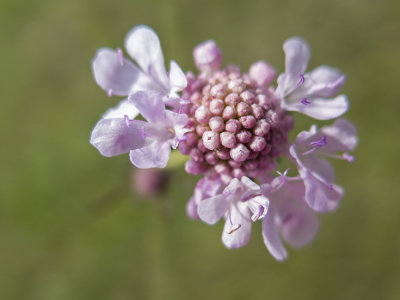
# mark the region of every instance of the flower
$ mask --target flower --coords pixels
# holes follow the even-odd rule
[[[270,202],[268,212],[262,223],[262,233],[265,245],[273,257],[281,262],[287,258],[287,252],[281,241],[280,234],[286,242],[293,247],[303,247],[313,240],[318,230],[319,224],[314,212],[308,206],[304,200],[305,193],[304,184],[299,181],[288,180],[284,182],[279,182],[283,180],[282,176],[274,179],[272,182],[262,185],[263,193],[269,198]]]
[[[166,72],[159,40],[155,32],[146,26],[142,25],[133,28],[126,38],[125,46],[137,65],[124,58],[122,50],[100,49],[93,61],[93,69],[96,82],[111,95],[129,96],[115,107],[108,110],[92,131],[90,142],[103,156],[113,156],[129,152],[131,161],[138,168],[165,168],[173,148],[190,157],[185,164],[185,172],[201,176],[186,207],[187,214],[193,219],[199,219],[208,224],[214,224],[224,217],[225,223],[222,238],[223,244],[229,249],[243,247],[250,239],[252,223],[262,219],[262,234],[265,245],[274,258],[280,261],[286,260],[288,254],[283,241],[295,248],[303,247],[315,238],[319,225],[316,215],[334,210],[343,196],[343,189],[334,183],[333,168],[325,158],[338,158],[353,161],[353,157],[349,154],[357,144],[356,127],[345,119],[338,119],[330,126],[322,127],[319,131],[314,124],[310,130],[300,132],[294,142],[289,141],[289,133],[294,127],[293,111],[302,113],[318,120],[336,119],[348,110],[348,101],[345,95],[336,96],[344,84],[345,76],[332,67],[321,66],[305,74],[310,54],[308,46],[301,38],[293,37],[286,40],[283,47],[285,54],[285,72],[279,76],[274,86],[275,69],[262,59],[253,63],[247,72],[241,72],[239,67],[234,65],[222,66],[222,52],[213,40],[208,40],[195,47],[192,55],[199,74],[183,73],[175,61],[171,62],[170,73]],[[274,174],[280,162],[285,159],[297,166],[298,175],[287,177],[288,169],[278,176]],[[144,120],[134,119],[140,114]]]
[[[286,56],[285,61],[285,72],[278,77],[278,84],[275,95],[282,101],[282,108],[289,111],[297,111],[319,120],[326,120],[338,117],[347,111],[348,107],[348,101],[346,95],[340,95],[334,98],[330,98],[339,92],[345,81],[345,76],[340,74],[337,70],[328,66],[321,66],[309,73],[304,74],[310,57],[310,51],[306,42],[300,38],[293,37],[285,41],[283,48]]]
[[[92,63],[93,73],[96,81],[100,87],[107,91],[109,96],[113,95],[126,96],[137,91],[156,91],[164,96],[164,101],[170,105],[177,105],[178,92],[182,90],[187,84],[185,75],[175,61],[171,61],[169,74],[165,71],[164,59],[158,36],[152,29],[144,25],[140,25],[133,28],[128,34],[125,41],[125,46],[128,53],[136,62],[137,66],[124,57],[121,48],[116,51],[108,48],[103,48],[99,49]]]
[[[222,236],[222,241],[227,248],[238,248],[244,246],[250,240],[251,227],[251,223],[263,218],[267,213],[269,202],[268,198],[262,195],[260,187],[248,178],[244,176],[240,180],[236,178],[232,180],[228,186],[221,193],[209,198],[200,201],[198,205],[198,215],[203,221],[209,224],[215,224],[224,215],[226,220]]]
[[[333,183],[334,179],[333,168],[324,158],[330,158],[328,157],[343,159],[352,162],[354,158],[347,153],[355,149],[357,143],[356,128],[348,121],[344,119],[337,119],[333,125],[317,130],[316,126],[312,126],[310,130],[301,132],[297,137],[295,142],[290,148],[290,154],[297,165],[300,177],[303,179],[305,186],[305,198],[310,207],[314,210],[320,212],[325,212],[333,210],[336,208],[343,194],[343,189],[339,186]],[[337,152],[345,152],[341,155],[336,155]]]
[[[131,95],[128,99],[148,122],[137,120],[130,120],[126,114],[123,118],[113,118],[101,119],[96,125],[92,132],[90,143],[99,150],[100,153],[105,156],[114,156],[129,152],[131,161],[136,167],[143,168],[165,167],[170,155],[171,148],[176,149],[179,141],[188,130],[184,128],[187,122],[187,116],[170,111],[165,109],[165,105],[160,94],[155,92],[138,92]]]

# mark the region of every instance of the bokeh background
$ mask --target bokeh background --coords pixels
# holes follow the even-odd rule
[[[42,300],[75,299],[321,299],[400,299],[400,269],[399,136],[400,2],[396,0],[339,0],[243,1],[127,0],[123,1],[91,0],[54,1],[50,0],[0,0],[0,141],[0,299],[38,299]],[[160,36],[166,60],[175,59],[184,70],[194,70],[191,53],[194,46],[207,39],[214,38],[224,52],[224,63],[238,63],[245,71],[255,60],[268,60],[279,72],[283,71],[282,43],[289,36],[300,35],[309,41],[313,51],[309,70],[321,64],[334,65],[348,75],[345,90],[351,101],[351,110],[345,115],[359,127],[360,142],[354,163],[334,162],[338,183],[345,187],[346,194],[338,210],[332,214],[322,216],[320,234],[311,245],[299,251],[290,250],[290,259],[283,263],[275,262],[262,243],[260,226],[255,226],[249,245],[237,251],[226,250],[220,240],[223,223],[211,226],[189,220],[185,213],[186,202],[192,193],[197,178],[185,174],[175,160],[166,192],[160,197],[145,198],[132,191],[132,168],[126,155],[108,159],[101,156],[88,142],[91,129],[105,110],[119,99],[109,99],[93,80],[90,63],[97,49],[102,46],[122,47],[125,34],[135,25],[143,23],[153,27]],[[296,132],[309,127],[310,120],[297,115]]]

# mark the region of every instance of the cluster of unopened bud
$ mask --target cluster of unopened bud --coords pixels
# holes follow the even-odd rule
[[[270,170],[274,165],[274,160],[282,151],[287,141],[287,136],[293,125],[293,119],[282,110],[273,95],[274,89],[258,83],[247,74],[241,74],[238,68],[234,66],[229,66],[224,70],[220,70],[211,74],[201,73],[197,78],[191,73],[187,74],[188,84],[181,97],[189,101],[181,105],[181,111],[190,117],[187,126],[191,131],[187,133],[184,140],[180,142],[179,149],[183,155],[190,155],[190,159],[186,164],[186,171],[192,175],[204,174],[209,177],[219,176],[224,182],[228,182],[233,178],[239,178],[243,176],[256,177],[262,172]]]

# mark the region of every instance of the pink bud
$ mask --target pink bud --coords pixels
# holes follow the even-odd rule
[[[200,71],[213,70],[219,70],[222,58],[222,53],[213,40],[209,40],[195,47],[193,53],[194,59],[196,66]]]
[[[276,74],[275,70],[269,65],[265,62],[263,61],[259,61],[251,65],[249,72],[250,77],[257,82],[258,85],[262,86],[270,84],[273,80]]]
[[[236,139],[234,134],[230,132],[225,131],[220,134],[220,140],[222,145],[227,148],[233,148],[236,144]]]
[[[233,160],[238,162],[242,162],[246,160],[250,153],[250,151],[245,145],[241,144],[237,144],[235,147],[230,150],[230,155]]]
[[[206,131],[203,133],[202,140],[204,145],[207,149],[212,150],[213,150],[219,147],[220,142],[219,139],[219,134],[212,131]]]

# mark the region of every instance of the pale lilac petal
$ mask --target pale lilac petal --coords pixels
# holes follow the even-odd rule
[[[319,120],[327,120],[339,117],[347,111],[349,106],[348,100],[345,95],[340,95],[336,97],[331,99],[317,98],[319,99],[309,99],[310,105],[304,105],[300,100],[295,103],[289,103],[282,105],[284,109],[291,111],[298,111],[309,116]]]
[[[167,74],[165,68],[163,55],[158,36],[152,29],[144,25],[140,25],[133,28],[128,34],[125,41],[125,44],[127,51],[130,55],[144,71],[144,72],[148,74],[159,84],[162,91],[168,94],[169,87]]]
[[[302,182],[289,182],[275,194],[274,199],[277,206],[280,222],[280,231],[285,241],[293,247],[303,247],[312,241],[316,235],[319,227],[319,223],[314,213],[307,205],[304,201],[305,188]]]
[[[249,216],[245,216],[240,212],[236,206],[232,205],[230,213],[230,218],[226,219],[223,231],[222,237],[222,241],[225,246],[230,249],[239,248],[246,245],[250,239],[251,235],[251,227],[252,225]]]
[[[207,223],[211,225],[216,223],[225,213],[228,209],[229,205],[225,195],[220,194],[216,196],[202,200],[198,205],[198,209],[197,211],[200,219]]]
[[[305,199],[308,204],[314,211],[321,212],[328,212],[332,211],[336,209],[343,195],[343,189],[339,186],[335,184],[327,183],[314,176],[310,171],[299,170],[300,174],[304,181],[306,192]]]
[[[345,82],[345,76],[341,74],[338,70],[328,66],[320,66],[312,71],[309,75],[310,81],[313,83],[309,90],[308,93],[317,97],[331,97],[335,95],[340,91],[343,86]]]
[[[303,210],[305,211],[296,211],[284,221],[281,225],[281,232],[284,239],[287,243],[293,247],[299,248],[304,246],[310,243],[315,237],[318,231],[319,225],[318,220],[314,214],[309,211]]]
[[[356,146],[358,142],[357,133],[357,129],[352,123],[345,119],[339,119],[334,122],[334,125],[321,128],[321,134],[328,136],[328,143],[325,147],[321,148],[322,151],[327,152],[334,153],[340,151],[352,151]]]
[[[146,120],[151,123],[157,123],[165,121],[165,107],[164,103],[162,99],[162,95],[156,92],[137,92],[130,95],[129,99],[132,103]]]
[[[209,40],[205,42],[196,46],[193,52],[194,59],[196,66],[200,71],[213,70],[219,70],[222,58],[222,52],[218,47],[213,40]]]
[[[182,139],[185,133],[189,132],[190,130],[184,127],[187,123],[189,119],[187,115],[185,114],[180,114],[167,110],[165,112],[165,122],[171,126],[174,130],[175,134],[178,139]]]
[[[109,93],[113,95],[127,96],[130,92],[133,85],[136,82],[143,72],[141,71],[128,60],[123,58],[122,65],[117,51],[106,48],[102,48],[97,51],[95,58],[93,59],[92,66],[95,79],[99,86]]]
[[[175,61],[171,61],[170,65],[170,69],[169,78],[171,88],[171,92],[173,95],[177,92],[182,91],[187,85],[187,81],[186,77],[184,73],[177,63]]]
[[[140,121],[131,121],[128,127],[124,118],[117,118],[115,119],[101,119],[96,125],[91,134],[90,143],[96,148],[97,148],[102,155],[108,157],[114,156],[129,152],[130,150],[139,148],[143,146],[145,142],[141,135],[141,128],[144,122]]]
[[[245,176],[244,175],[241,179],[242,183],[246,186],[247,186],[248,189],[253,190],[259,190],[260,188],[260,186],[247,177]]]
[[[258,85],[262,86],[270,84],[272,82],[276,75],[275,69],[270,66],[270,65],[263,61],[259,61],[257,62],[252,64],[249,70],[249,74],[252,79],[256,81]]]
[[[150,144],[139,149],[134,150],[130,151],[130,157],[131,161],[136,167],[145,169],[148,168],[163,168],[166,166],[170,156],[171,149],[169,144],[164,142],[155,141]]]
[[[126,116],[125,115],[131,120],[135,119],[139,114],[139,112],[133,103],[127,99],[123,99],[125,100],[120,101],[117,106],[114,107],[109,109],[103,114],[102,118],[106,119],[119,118],[123,118]]]
[[[187,214],[191,219],[196,220],[200,219],[200,218],[197,212],[198,206],[196,202],[196,200],[194,196],[192,196],[186,206],[186,210]]]
[[[286,40],[283,47],[285,54],[285,73],[290,77],[298,79],[300,75],[304,73],[307,67],[310,56],[310,51],[307,43],[302,39],[298,37],[293,37]]]
[[[262,227],[262,234],[264,242],[267,248],[273,257],[279,261],[283,261],[288,257],[287,252],[280,238],[278,229],[277,225],[275,221],[275,215],[276,213],[274,205],[270,205],[269,209],[267,214],[263,220]]]
[[[231,195],[236,193],[239,190],[243,188],[243,184],[239,179],[235,178],[233,178],[230,182],[228,186],[224,189],[223,194],[227,195]]]

